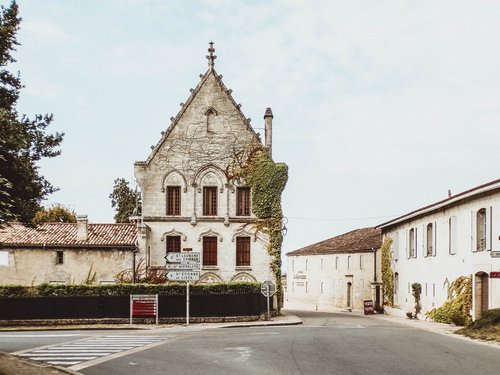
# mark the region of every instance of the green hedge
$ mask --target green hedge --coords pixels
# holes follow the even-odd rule
[[[127,296],[133,294],[185,295],[186,291],[185,283],[169,283],[167,284],[123,284],[101,285],[55,285],[43,284],[34,286],[0,285],[0,297],[16,298],[21,297],[37,297],[60,296]],[[196,295],[219,294],[239,294],[256,293],[260,291],[260,283],[239,282],[231,283],[195,284],[190,285],[190,294]]]

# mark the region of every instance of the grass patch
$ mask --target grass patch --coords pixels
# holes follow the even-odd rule
[[[456,331],[457,334],[461,334],[468,337],[482,340],[500,342],[500,308],[485,311],[482,318],[475,321],[466,326],[466,327]]]

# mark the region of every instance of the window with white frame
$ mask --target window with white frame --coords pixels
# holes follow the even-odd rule
[[[416,252],[417,246],[417,228],[412,228],[409,230],[408,241],[408,246],[409,250],[408,255],[409,258],[416,258],[417,256],[417,250]]]
[[[0,251],[0,266],[8,266],[9,264],[9,252],[7,251]]]
[[[399,232],[395,232],[392,241],[392,247],[391,245],[393,257],[394,260],[398,260],[399,256]]]
[[[428,257],[433,256],[434,252],[433,242],[434,236],[434,227],[433,223],[428,223],[426,227],[426,240],[425,244],[426,248],[426,256]]]
[[[449,236],[448,241],[449,239],[449,254],[453,254],[452,255],[457,253],[457,217],[455,216],[451,216],[448,221]]]
[[[492,207],[484,207],[476,211],[471,211],[471,247],[474,252],[478,251],[491,250],[491,245],[492,241],[491,234],[491,221]]]

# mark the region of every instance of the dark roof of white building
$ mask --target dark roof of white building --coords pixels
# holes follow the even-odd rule
[[[130,248],[135,247],[137,235],[137,229],[135,224],[87,224],[88,237],[86,241],[77,241],[77,223],[44,223],[35,228],[25,226],[20,223],[12,223],[12,222],[0,229],[0,246],[5,247],[77,247],[125,247]]]
[[[445,199],[418,209],[376,226],[376,228],[386,229],[405,222],[427,215],[440,210],[449,208],[496,192],[500,191],[500,179],[499,179],[480,185],[460,193],[451,196]]]
[[[380,248],[382,240],[380,229],[370,227],[368,228],[357,229],[329,239],[295,250],[286,254],[288,256],[313,255],[344,253],[369,252],[378,250]]]

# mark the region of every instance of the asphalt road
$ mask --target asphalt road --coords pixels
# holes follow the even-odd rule
[[[142,337],[149,335],[163,339],[148,346],[117,354],[111,359],[105,357],[97,360],[98,364],[86,368],[91,362],[83,363],[80,372],[90,375],[131,374],[183,374],[395,374],[490,374],[498,375],[500,371],[500,348],[477,343],[447,335],[440,335],[374,318],[344,314],[303,312],[290,312],[303,318],[305,323],[299,326],[202,329],[196,327],[147,331],[107,332],[64,332],[85,336],[49,337],[45,339],[24,337],[17,340],[0,333],[0,347],[5,351],[17,351],[20,346],[24,348],[73,341],[78,342],[105,335]]]

